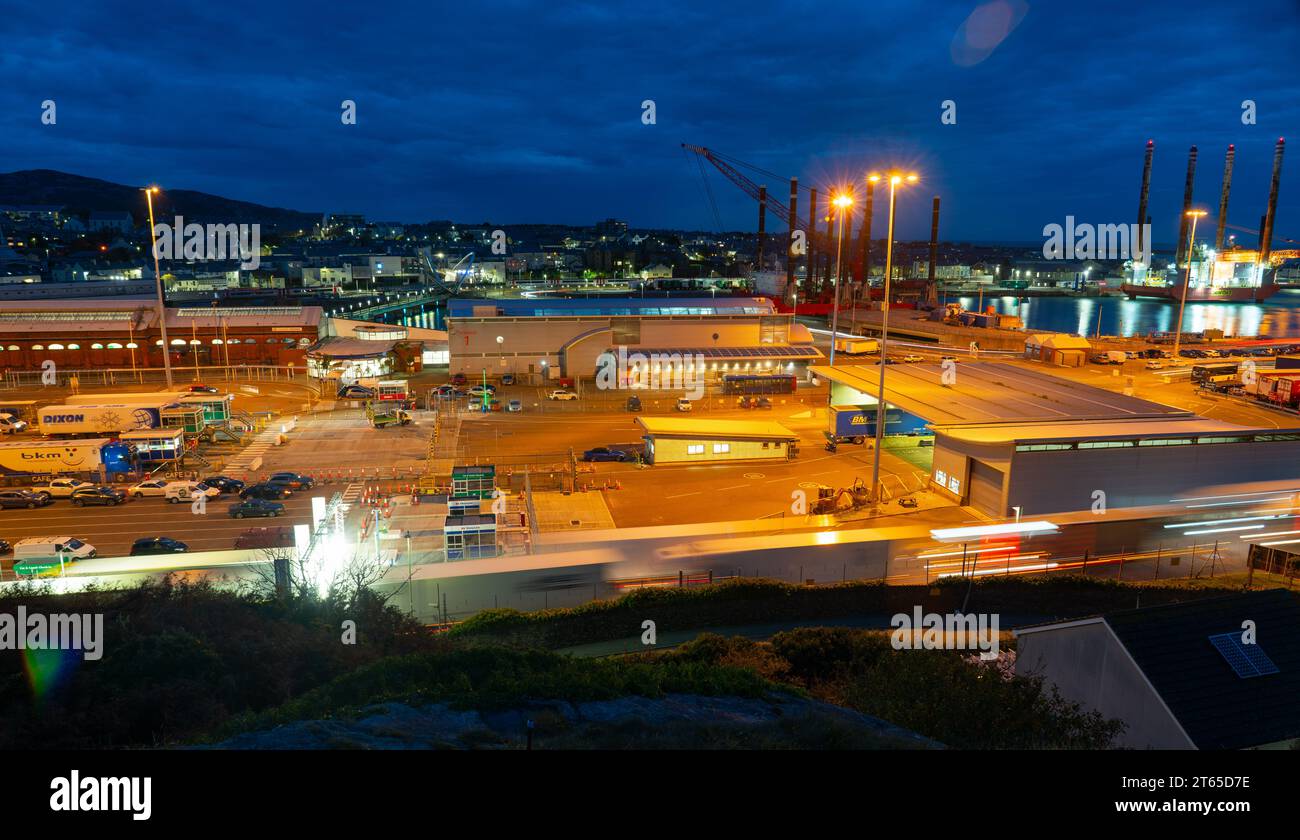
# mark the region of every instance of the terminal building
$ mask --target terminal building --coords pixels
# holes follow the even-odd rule
[[[1220,486],[1229,475],[1235,484],[1300,480],[1300,431],[1243,427],[1199,417],[1192,412],[1070,381],[1008,363],[963,362],[946,378],[940,365],[916,364],[889,366],[886,373],[886,451],[908,449],[907,460],[928,470],[930,489],[954,502],[996,517],[1008,516],[1018,507],[1024,516],[1090,509],[1101,500],[1109,509],[1166,504],[1194,489]],[[863,439],[875,436],[879,366],[815,366],[809,370],[830,382],[830,417],[857,413]]]
[[[163,366],[163,344],[155,299],[150,296],[67,300],[20,300],[0,302],[0,367],[10,370],[40,370],[45,360],[52,360],[62,369],[142,368]],[[307,348],[318,340],[322,318],[320,306],[220,307],[184,306],[165,309],[172,364],[208,366],[231,364],[270,365],[302,364]]]
[[[508,373],[528,381],[595,376],[604,353],[689,358],[704,372],[706,383],[730,374],[804,374],[808,365],[822,358],[807,327],[794,322],[792,315],[779,313],[768,299],[743,297],[710,298],[635,298],[450,300],[447,321],[449,367],[452,374],[499,376]]]

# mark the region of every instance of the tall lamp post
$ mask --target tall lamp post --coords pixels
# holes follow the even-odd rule
[[[1183,319],[1192,266],[1197,222],[1199,218],[1208,215],[1206,210],[1190,210],[1185,214],[1192,219],[1190,244],[1187,253],[1188,261],[1184,284],[1181,292],[1179,313],[1176,326],[1176,334],[1173,354],[1174,364],[1178,361],[1180,348]]]
[[[880,501],[879,482],[884,428],[886,423],[885,375],[887,362],[888,319],[890,304],[892,269],[892,249],[894,234],[897,187],[903,183],[914,184],[919,180],[916,174],[903,175],[896,173],[887,174],[890,188],[885,270],[882,303],[882,321],[879,352],[879,364],[880,368],[874,454],[871,493],[873,504],[878,505]],[[867,178],[872,183],[878,183],[882,176],[874,173]]]
[[[834,367],[837,332],[840,292],[838,285],[838,280],[841,275],[841,267],[844,224],[844,218],[853,203],[853,198],[846,193],[841,193],[831,201],[832,205],[839,210],[838,238],[835,273],[832,283],[834,296],[831,337],[832,339],[829,364]]]
[[[153,255],[155,270],[155,280],[157,299],[157,316],[159,322],[166,382],[168,389],[173,388],[173,379],[170,361],[170,345],[167,334],[163,286],[159,268],[158,244],[154,237],[155,226],[152,200],[152,196],[160,190],[155,186],[142,188],[146,196],[150,223],[149,240]]]

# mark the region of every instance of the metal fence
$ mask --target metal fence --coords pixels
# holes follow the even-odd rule
[[[51,374],[40,370],[6,370],[0,383],[0,390],[13,390],[54,385],[71,388],[75,377],[77,387],[105,387],[118,385],[166,383],[166,371],[162,368],[109,368],[81,369],[60,367]],[[172,366],[173,384],[180,386],[195,382],[240,381],[295,382],[315,388],[317,381],[308,377],[306,367],[261,365]]]

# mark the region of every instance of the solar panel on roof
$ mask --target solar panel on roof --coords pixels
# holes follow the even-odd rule
[[[1209,636],[1209,641],[1219,652],[1238,676],[1243,679],[1280,673],[1278,668],[1257,644],[1244,644],[1238,631]]]

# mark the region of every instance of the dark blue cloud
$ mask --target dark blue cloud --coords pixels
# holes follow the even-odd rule
[[[944,196],[944,238],[1036,240],[1043,225],[1071,214],[1084,221],[1127,222],[1135,215],[1143,144],[1157,141],[1151,208],[1158,242],[1175,238],[1187,147],[1200,146],[1197,197],[1216,206],[1224,147],[1238,145],[1231,222],[1254,228],[1266,199],[1273,141],[1300,126],[1295,50],[1300,22],[1295,1],[1216,5],[1213,17],[1191,13],[1183,2],[1005,2],[1021,12],[1018,24],[991,46],[966,21],[978,4],[963,2],[660,2],[651,3],[402,3],[4,4],[6,47],[0,54],[3,169],[54,168],[126,183],[155,182],[296,209],[363,213],[377,219],[589,222],[612,214],[640,226],[716,227],[695,163],[678,148],[682,141],[709,146],[772,171],[823,187],[896,162],[918,169],[925,182],[899,203],[902,236],[925,235],[931,194]],[[1300,237],[1300,150],[1284,171],[1277,232]],[[724,226],[753,229],[754,204],[709,170]],[[953,50],[957,33],[978,40],[975,61]],[[57,101],[58,125],[40,125],[40,102]],[[340,124],[340,102],[357,102],[358,125]],[[1243,99],[1258,103],[1258,125],[1241,125]],[[956,101],[957,125],[940,124],[940,102]],[[657,124],[641,124],[641,102],[655,100]],[[788,189],[772,177],[754,176],[781,197]]]

